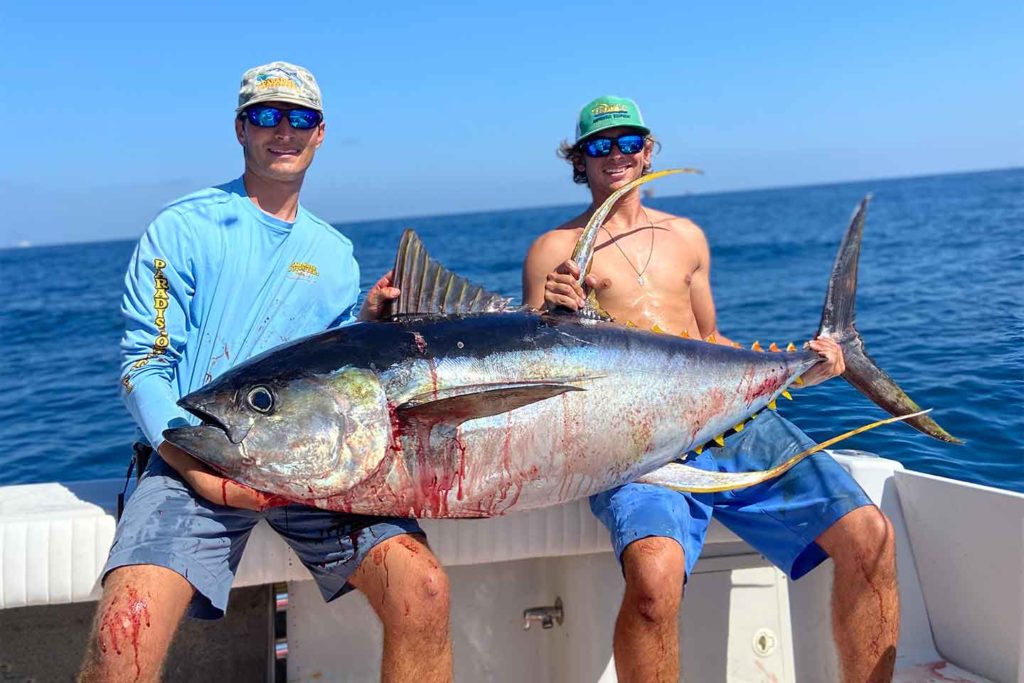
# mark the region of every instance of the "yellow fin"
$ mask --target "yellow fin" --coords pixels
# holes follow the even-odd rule
[[[786,351],[790,352],[794,352],[798,349],[797,348],[794,343],[790,342],[786,347]]]
[[[674,490],[706,493],[740,489],[769,480],[782,474],[807,457],[855,435],[883,425],[920,416],[930,411],[922,411],[917,413],[889,418],[865,425],[827,440],[795,455],[779,465],[768,470],[750,472],[730,473],[720,472],[709,481],[706,472],[694,470],[693,466],[671,463],[656,471],[638,478],[637,482],[659,485]],[[693,474],[687,477],[688,472]]]
[[[657,334],[664,334],[665,330],[661,329],[656,323],[652,326],[651,331]]]
[[[772,342],[769,347],[769,351],[773,352],[777,352],[781,351],[781,350],[775,342]]]
[[[714,442],[720,446],[724,446],[724,436],[721,434],[713,438]]]
[[[763,349],[759,343],[759,341],[755,341],[751,346],[751,350],[759,352],[763,352],[764,349]]]
[[[788,390],[783,390],[781,393],[782,396],[789,400],[793,400],[793,398],[791,394]]]
[[[772,410],[776,410],[776,402],[777,401],[773,400],[767,404],[768,409]]]
[[[743,422],[741,422],[733,427],[733,430],[738,433],[742,431],[743,430],[745,426]]]

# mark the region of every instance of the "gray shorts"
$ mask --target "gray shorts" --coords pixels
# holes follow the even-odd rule
[[[415,519],[372,517],[332,512],[304,506],[291,505],[258,512],[218,505],[195,494],[172,468],[154,454],[134,493],[129,498],[118,524],[113,545],[103,572],[104,579],[111,570],[128,565],[155,565],[173,570],[189,581],[196,591],[187,614],[193,618],[214,619],[223,617],[233,579],[250,533],[262,518],[281,535],[311,573],[326,600],[330,601],[354,589],[347,581],[373,547],[385,539],[402,534],[423,534]]]

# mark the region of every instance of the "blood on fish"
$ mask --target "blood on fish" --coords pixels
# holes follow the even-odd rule
[[[393,402],[388,402],[387,406],[391,428],[389,446],[390,450],[394,453],[400,454],[403,449],[400,437],[403,430],[403,426],[397,415],[397,407]]]
[[[762,397],[772,395],[779,389],[784,386],[787,378],[786,372],[780,370],[775,370],[759,384],[748,389],[744,397],[744,401],[749,404]]]
[[[719,389],[713,388],[700,398],[699,404],[692,406],[684,413],[684,422],[690,425],[691,439],[695,437],[710,421],[721,413],[725,403],[725,394]]]
[[[431,380],[433,397],[436,399],[438,395],[438,377],[436,363],[432,357],[429,361],[429,372]]]
[[[427,346],[426,342],[423,336],[418,332],[413,332],[413,336],[414,342],[417,348],[421,354],[425,354]]]

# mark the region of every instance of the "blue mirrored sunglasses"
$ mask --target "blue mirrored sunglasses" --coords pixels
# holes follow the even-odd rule
[[[622,154],[631,155],[638,153],[644,148],[645,136],[638,134],[627,134],[614,138],[598,137],[588,139],[582,143],[582,148],[585,155],[592,158],[606,157],[611,154],[613,143],[617,145]]]
[[[304,108],[283,109],[271,106],[255,105],[244,110],[243,114],[253,126],[265,128],[276,127],[286,115],[291,127],[297,129],[306,130],[314,128],[322,121],[323,115],[316,110]]]

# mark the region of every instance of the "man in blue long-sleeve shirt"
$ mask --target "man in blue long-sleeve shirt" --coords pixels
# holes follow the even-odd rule
[[[161,437],[166,428],[197,422],[175,402],[237,364],[280,343],[354,320],[360,276],[350,240],[298,204],[303,177],[325,135],[319,85],[306,69],[278,61],[248,70],[242,77],[235,129],[246,160],[242,178],[186,196],[164,208],[141,238],[125,277],[122,393],[130,411],[155,453],[122,515],[104,573],[104,588],[82,673],[82,680],[149,680],[159,677],[166,651],[183,615],[213,619],[223,615],[233,577],[251,529],[263,518],[282,535],[310,571],[328,601],[355,588],[365,593],[385,627],[382,677],[428,681],[451,678],[447,581],[415,520],[361,517],[278,503],[265,494],[223,478]],[[385,275],[368,294],[359,318],[374,319],[385,301],[398,295]]]

